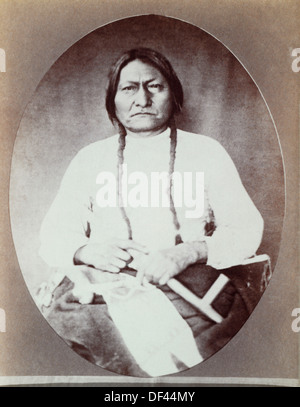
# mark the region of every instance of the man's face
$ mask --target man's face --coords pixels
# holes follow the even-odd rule
[[[166,128],[172,111],[172,100],[170,88],[165,78],[157,69],[150,65],[139,60],[134,60],[126,65],[121,72],[118,86],[115,98],[115,108],[117,118],[123,125],[127,131],[142,136],[146,136],[158,134]]]

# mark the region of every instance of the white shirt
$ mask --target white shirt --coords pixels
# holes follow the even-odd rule
[[[174,172],[183,176],[184,172],[190,174],[192,188],[184,190],[194,198],[202,191],[201,196],[204,210],[195,218],[187,217],[187,213],[193,209],[187,206],[183,196],[181,206],[179,198],[176,210],[180,226],[180,233],[183,241],[206,241],[208,249],[208,257],[207,264],[218,269],[225,268],[239,264],[255,254],[261,242],[263,230],[263,220],[246,191],[233,162],[222,146],[215,140],[205,136],[177,130],[177,145]],[[100,174],[110,174],[116,178],[118,163],[118,135],[88,145],[81,150],[72,161],[64,176],[58,193],[42,225],[40,255],[51,267],[63,267],[72,265],[75,252],[90,241],[102,243],[111,237],[128,238],[127,227],[120,210],[116,205],[109,207],[99,207],[101,195],[105,202],[104,189],[109,183],[99,184]],[[131,224],[134,240],[146,246],[151,251],[167,248],[174,246],[176,232],[169,207],[151,207],[151,176],[155,172],[168,172],[170,156],[170,128],[156,136],[143,138],[127,135],[124,159],[127,177],[122,182],[127,189],[128,203],[125,209]],[[140,199],[145,207],[132,207],[130,198],[137,197],[137,203],[148,179],[148,199]],[[211,236],[206,236],[205,226],[213,219],[216,227]],[[196,184],[196,173],[202,173],[204,178],[204,188]],[[132,178],[137,171],[147,178]],[[164,196],[167,191],[160,191]]]

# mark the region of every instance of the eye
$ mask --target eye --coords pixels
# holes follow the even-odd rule
[[[153,93],[156,93],[161,91],[162,89],[163,91],[164,86],[162,84],[158,83],[152,83],[148,85],[148,89]]]
[[[129,85],[122,87],[122,92],[129,94],[134,93],[136,90],[136,86],[134,85]]]

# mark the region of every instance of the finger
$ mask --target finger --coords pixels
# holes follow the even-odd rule
[[[130,269],[132,269],[136,271],[138,270],[138,266],[136,262],[134,261],[136,260],[132,260],[129,264],[128,267],[129,265]]]
[[[148,281],[146,277],[144,277],[142,282],[143,286],[151,286],[150,282]]]
[[[143,285],[144,276],[144,272],[143,269],[139,269],[136,274],[136,278],[139,284]]]
[[[140,261],[138,265],[138,269],[136,275],[136,277],[138,281],[142,286],[143,284],[143,282],[146,277],[145,275],[146,269],[147,271],[149,257],[147,256],[146,256],[142,259],[140,259]],[[147,280],[149,281],[148,278]]]
[[[122,267],[123,269],[126,265],[126,262],[113,255],[111,250],[105,255],[107,256],[100,255],[102,256],[98,256],[98,258],[94,265],[96,268],[101,270],[113,272],[119,272]]]
[[[102,268],[101,267],[98,269],[105,271],[107,271],[113,273],[118,273],[120,272],[120,268],[114,265],[110,264],[106,265],[106,266]]]
[[[139,261],[139,262],[143,262],[144,261],[148,258],[148,254],[143,253],[133,249],[128,249],[128,253],[130,254],[132,258]]]
[[[131,255],[131,254],[124,250],[118,247],[114,247],[112,251],[112,252],[115,257],[120,259],[126,262],[130,260],[132,256]]]
[[[133,263],[139,268],[140,265],[142,268],[143,263],[147,260],[148,256],[148,255],[145,254],[132,249],[128,249],[128,252],[131,256],[132,261],[131,262],[127,262],[128,265],[129,263],[131,268]]]
[[[127,239],[118,239],[117,238],[116,243],[119,247],[120,248],[125,250],[130,249],[134,249],[143,253],[148,254],[149,252],[147,248],[145,246],[138,243],[133,240]]]
[[[163,265],[159,263],[155,258],[153,261],[147,263],[147,264],[144,270],[144,275],[151,283],[151,281],[156,284],[158,283],[162,275],[165,270],[162,269]]]
[[[110,265],[118,267],[120,269],[124,268],[126,266],[126,262],[120,259],[115,257],[116,258],[111,258],[110,261]]]
[[[163,285],[167,284],[167,283],[170,279],[171,277],[169,273],[164,273],[162,277],[160,278],[158,283],[159,285]]]

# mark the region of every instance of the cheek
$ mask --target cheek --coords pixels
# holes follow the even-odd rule
[[[122,114],[127,113],[125,112],[129,110],[129,105],[128,100],[126,100],[123,98],[119,96],[116,96],[114,101],[115,105],[115,110],[116,114]]]
[[[173,108],[173,105],[171,97],[167,97],[160,101],[160,109],[163,115],[166,116],[170,116],[172,112]]]

